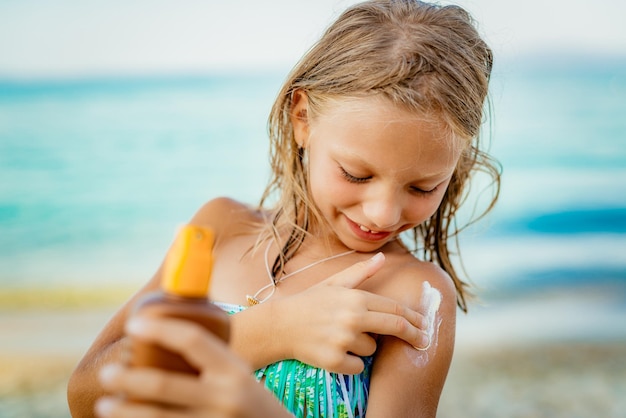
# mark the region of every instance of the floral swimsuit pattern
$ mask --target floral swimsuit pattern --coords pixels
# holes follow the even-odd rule
[[[283,360],[261,368],[254,373],[258,382],[263,381],[266,388],[272,392],[280,400],[287,410],[299,418],[309,417],[330,418],[360,418],[365,416],[369,391],[370,375],[374,357],[362,357],[365,367],[362,373],[355,375],[332,373],[295,360]],[[236,313],[244,310],[244,306],[222,303],[215,304],[230,314]]]

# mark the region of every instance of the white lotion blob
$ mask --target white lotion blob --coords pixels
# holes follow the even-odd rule
[[[430,285],[426,280],[423,284],[422,299],[422,306],[426,307],[425,316],[427,323],[426,333],[427,333],[429,340],[429,346],[422,350],[428,350],[432,342],[435,331],[435,324],[438,312],[442,299],[441,293]]]
[[[408,347],[406,351],[413,364],[419,367],[425,366],[429,360],[429,353],[432,348],[437,346],[438,334],[438,330],[441,323],[441,318],[439,314],[439,309],[442,299],[442,295],[437,289],[432,287],[429,282],[425,281],[423,285],[421,303],[424,309],[427,326],[425,330],[429,340],[428,346],[424,348]]]

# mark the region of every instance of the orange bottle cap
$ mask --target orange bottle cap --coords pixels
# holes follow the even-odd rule
[[[180,230],[165,260],[161,286],[166,293],[182,296],[198,298],[207,296],[210,283],[213,261],[212,251],[214,242],[214,234],[211,229],[194,225],[185,225]]]

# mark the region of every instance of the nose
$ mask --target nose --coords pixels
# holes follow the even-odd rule
[[[371,222],[369,227],[382,230],[397,225],[400,221],[402,213],[402,205],[401,198],[394,193],[395,192],[379,192],[374,195],[363,203],[363,211],[367,221]]]

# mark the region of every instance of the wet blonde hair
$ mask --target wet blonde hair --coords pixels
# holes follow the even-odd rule
[[[307,177],[303,160],[304,154],[295,141],[290,117],[293,103],[294,92],[303,91],[308,97],[307,117],[313,120],[329,100],[354,97],[383,96],[392,103],[423,115],[433,116],[443,121],[455,137],[465,141],[464,150],[440,206],[433,216],[413,230],[415,249],[425,259],[437,264],[450,275],[456,287],[458,305],[466,312],[467,283],[459,277],[450,259],[449,241],[464,227],[456,225],[455,215],[467,195],[470,175],[476,171],[483,171],[492,177],[495,191],[486,210],[473,220],[480,218],[494,206],[499,190],[500,174],[499,165],[480,149],[480,132],[487,101],[488,87],[492,65],[492,52],[479,35],[469,14],[459,6],[440,6],[412,0],[373,0],[354,5],[344,11],[293,69],[279,93],[269,116],[270,150],[272,177],[261,199],[260,207],[275,197],[277,207],[270,230],[264,236],[277,236],[287,227],[290,232],[272,268],[273,275],[281,274],[285,265],[295,254],[306,237],[311,221],[320,218],[307,192]]]

